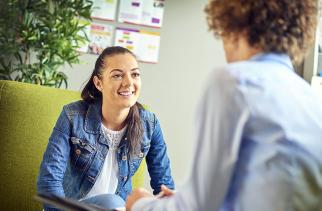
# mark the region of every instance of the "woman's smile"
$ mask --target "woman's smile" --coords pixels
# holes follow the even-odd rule
[[[134,95],[135,91],[120,91],[119,90],[118,95],[121,95],[123,97],[132,97],[130,96]]]

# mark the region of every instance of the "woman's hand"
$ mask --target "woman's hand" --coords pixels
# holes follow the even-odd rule
[[[142,198],[153,197],[155,197],[152,194],[145,189],[143,188],[137,188],[139,189],[135,189],[132,193],[132,194],[129,195],[126,201],[126,211],[131,211],[131,209],[134,203],[138,200]]]
[[[165,185],[161,185],[161,191],[157,196],[157,198],[167,197],[171,196],[175,194],[175,191],[174,191],[170,189],[166,186]]]
[[[175,191],[174,191],[170,189],[166,186],[165,185],[161,185],[161,191],[158,195],[154,196],[149,192],[146,189],[142,188],[135,189],[128,197],[126,203],[126,211],[131,211],[131,209],[134,203],[138,200],[142,198],[160,198],[167,197],[171,196],[175,194]]]

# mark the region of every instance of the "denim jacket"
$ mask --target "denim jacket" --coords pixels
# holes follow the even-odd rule
[[[89,104],[84,101],[79,101],[65,105],[58,119],[51,135],[40,167],[40,171],[37,184],[38,192],[43,193],[49,193],[70,198],[81,199],[90,191],[99,175],[109,148],[105,137],[101,128],[101,102]],[[159,122],[155,115],[147,110],[141,109],[140,115],[144,131],[140,146],[140,150],[133,156],[129,152],[126,135],[122,139],[117,152],[117,160],[119,168],[118,185],[115,194],[119,195],[125,200],[128,194],[132,192],[131,178],[137,170],[143,158],[145,157],[148,169],[151,179],[150,183],[154,194],[160,193],[160,186],[165,183],[169,188],[174,189],[174,183],[171,176],[170,163]]]

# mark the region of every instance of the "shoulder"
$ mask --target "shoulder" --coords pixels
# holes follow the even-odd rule
[[[236,71],[232,71],[232,69],[229,64],[228,66],[224,66],[213,69],[213,70],[207,77],[204,89],[205,93],[209,93],[211,95],[218,94],[219,96],[222,95],[232,92],[237,86],[239,82],[239,77],[237,72]]]
[[[262,89],[263,83],[267,77],[265,69],[267,69],[266,64],[261,63],[254,61],[247,60],[249,61],[244,61],[231,63],[225,66],[214,69],[208,79],[207,83],[207,87],[211,89],[215,89],[221,92],[225,91],[232,92],[237,92],[241,91],[246,88],[249,89],[249,88]]]
[[[227,109],[234,106],[241,107],[247,106],[245,95],[249,92],[249,83],[252,84],[249,80],[253,80],[251,74],[247,73],[247,72],[252,64],[249,64],[249,62],[235,62],[237,63],[230,64],[214,69],[207,78],[200,101],[198,105],[201,108],[209,107],[209,109],[216,107],[219,109]],[[261,83],[255,82],[256,86]]]
[[[241,80],[248,78],[255,74],[259,68],[259,63],[254,61],[240,61],[242,62],[237,62],[231,63],[221,67],[216,68],[211,74],[212,74],[212,78],[218,81],[222,81],[225,82],[229,81],[233,81],[236,83],[241,82]]]
[[[82,115],[86,114],[87,110],[88,110],[89,104],[83,100],[78,100],[80,101],[77,101],[64,105],[63,110],[69,117],[77,115]]]
[[[140,111],[140,116],[143,128],[145,133],[150,140],[156,131],[157,133],[161,131],[161,126],[159,121],[157,117],[154,113],[143,108],[141,108]]]
[[[140,117],[143,122],[152,122],[152,123],[156,121],[157,119],[156,115],[152,112],[149,111],[144,108],[140,108],[139,110],[140,114]]]

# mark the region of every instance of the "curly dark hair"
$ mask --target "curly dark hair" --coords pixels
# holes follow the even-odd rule
[[[304,57],[308,49],[314,40],[317,21],[318,9],[318,5],[317,0],[210,0],[208,4],[205,8],[209,29],[213,31],[216,36],[238,35],[244,33],[250,46],[261,49],[265,52],[287,53],[295,63],[299,63]]]

